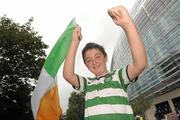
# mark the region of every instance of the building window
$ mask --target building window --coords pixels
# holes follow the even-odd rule
[[[180,111],[180,97],[175,97],[177,98],[173,98],[172,101],[174,105],[176,111]]]
[[[165,118],[165,114],[171,113],[172,111],[168,102],[169,101],[164,101],[166,102],[162,102],[155,105],[156,109],[156,110],[160,112],[160,115],[161,119]]]

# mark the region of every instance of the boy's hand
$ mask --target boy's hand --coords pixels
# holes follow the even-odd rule
[[[81,29],[82,28],[77,25],[74,30],[73,33],[73,40],[79,40],[79,42],[82,38]]]
[[[108,10],[108,14],[109,14],[115,24],[124,28],[124,27],[128,26],[128,25],[133,23],[131,18],[127,10],[127,9],[122,6],[116,6],[118,7],[114,7]]]

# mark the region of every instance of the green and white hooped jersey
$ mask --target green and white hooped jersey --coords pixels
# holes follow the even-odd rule
[[[116,70],[112,72],[107,75],[102,77],[97,80],[96,78],[86,78],[78,75],[79,82],[80,86],[79,91],[84,92],[85,94],[85,120],[134,120],[133,113],[132,109],[129,103],[127,95],[127,87],[130,82],[127,75],[126,71],[126,67],[125,69]]]

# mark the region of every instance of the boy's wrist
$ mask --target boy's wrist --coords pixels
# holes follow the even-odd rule
[[[79,44],[80,42],[81,41],[77,38],[73,38],[72,41],[74,43],[75,43]]]
[[[136,30],[136,27],[134,23],[135,22],[132,22],[128,23],[124,25],[120,26],[126,31],[127,31],[131,30],[135,28]]]
[[[80,37],[82,36],[73,36],[72,40],[75,41],[80,42],[82,38]]]

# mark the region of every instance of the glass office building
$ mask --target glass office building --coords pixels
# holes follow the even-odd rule
[[[139,77],[138,81],[129,86],[128,93],[130,101],[136,99],[139,95],[143,95],[148,98],[157,98],[173,91],[177,91],[171,95],[171,103],[173,104],[173,108],[167,107],[167,111],[163,111],[165,109],[161,106],[169,106],[169,102],[167,105],[164,103],[168,102],[166,95],[158,102],[154,103],[154,109],[159,109],[165,114],[174,110],[171,109],[180,109],[180,49],[180,0],[139,0],[134,7],[131,12],[131,14],[136,24],[144,43],[146,50],[148,58],[148,66],[145,70]],[[130,51],[128,46],[127,39],[123,32],[120,38],[122,40],[118,42],[114,50],[111,66],[111,69],[115,69],[120,67],[124,67],[131,62],[131,58]]]

